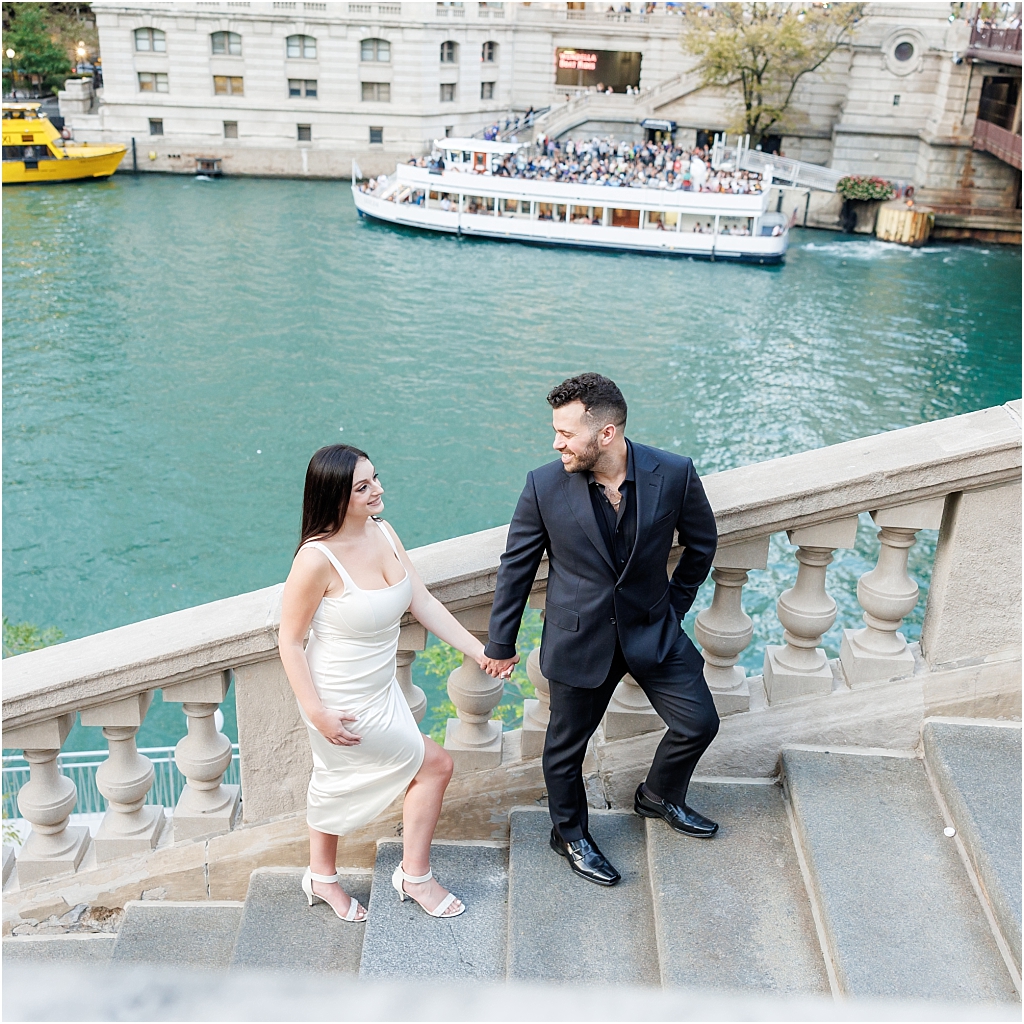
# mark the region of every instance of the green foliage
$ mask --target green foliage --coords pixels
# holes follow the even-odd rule
[[[837,191],[844,199],[857,200],[885,200],[893,198],[895,194],[895,189],[891,182],[878,177],[852,176],[844,176],[837,184]]]
[[[517,639],[517,645],[522,661],[517,665],[513,678],[506,683],[503,695],[505,699],[493,712],[494,717],[502,719],[506,729],[518,728],[522,723],[523,699],[535,697],[535,690],[526,675],[525,664],[529,652],[540,646],[543,623],[539,611],[529,608],[524,615]],[[428,647],[418,655],[425,673],[444,680],[464,662],[462,654],[447,644],[439,642]],[[430,731],[431,738],[438,742],[443,742],[447,719],[457,717],[456,707],[449,699],[445,699],[435,712],[437,723]]]
[[[39,649],[58,643],[64,638],[63,632],[54,626],[41,629],[35,625],[25,622],[13,624],[4,616],[2,620],[3,631],[2,644],[3,658]]]
[[[57,17],[59,13],[48,9],[67,6],[33,3],[4,4],[5,23],[9,20],[9,27],[3,33],[4,66],[6,70],[13,67],[13,75],[18,85],[27,77],[38,76],[44,94],[56,92],[72,72],[74,64],[72,56],[58,40],[61,33],[48,23],[48,17]],[[11,90],[10,76],[4,75],[4,92]],[[16,55],[12,60],[6,57],[6,49],[13,49]]]
[[[705,86],[741,84],[742,102],[730,130],[750,134],[752,146],[770,134],[781,134],[793,121],[789,108],[797,85],[803,76],[818,69],[849,37],[852,29],[863,13],[863,3],[805,4],[784,2],[723,2],[708,6],[696,3],[687,4],[681,43],[684,50],[698,59],[697,67]]]

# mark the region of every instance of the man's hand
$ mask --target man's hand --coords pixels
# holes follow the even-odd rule
[[[489,675],[493,677],[507,679],[511,678],[514,667],[521,660],[518,654],[512,658],[502,660],[492,659],[485,656],[480,663],[482,669]]]

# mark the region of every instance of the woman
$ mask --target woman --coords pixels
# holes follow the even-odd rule
[[[300,545],[284,588],[279,646],[281,658],[309,733],[314,765],[306,806],[310,838],[310,864],[301,883],[310,905],[317,899],[327,902],[344,921],[365,921],[366,911],[339,886],[336,868],[337,838],[369,823],[403,792],[403,858],[392,879],[402,901],[409,896],[433,917],[455,917],[465,906],[431,876],[429,848],[453,765],[449,754],[419,731],[394,675],[401,617],[409,609],[429,631],[484,666],[483,646],[425,588],[395,532],[381,518],[383,489],[366,454],[348,445],[332,445],[316,451],[306,472]]]

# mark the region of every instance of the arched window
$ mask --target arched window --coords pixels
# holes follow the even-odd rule
[[[211,52],[215,55],[242,55],[242,38],[238,33],[221,31],[211,34]]]
[[[498,44],[493,41],[487,41],[482,44],[481,61],[487,63],[492,63],[497,61],[498,49]]]
[[[141,28],[134,31],[135,49],[140,52],[166,52],[165,32],[161,30],[150,28]]]
[[[391,55],[390,42],[386,40],[377,38],[370,38],[361,40],[360,49],[360,58],[362,62],[390,62]]]
[[[457,62],[457,44],[453,41],[449,40],[442,43],[440,49],[440,62],[453,64]]]
[[[286,40],[286,53],[288,58],[315,59],[317,55],[316,46],[316,40],[313,36],[295,34],[288,36]]]

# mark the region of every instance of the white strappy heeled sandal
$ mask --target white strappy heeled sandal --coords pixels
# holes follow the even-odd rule
[[[422,876],[412,876],[405,873],[401,863],[396,868],[392,878],[392,882],[402,902],[407,898],[412,899],[429,915],[435,918],[453,918],[462,914],[466,908],[464,904],[456,911],[449,914],[444,913],[459,899],[450,891],[441,901],[434,910],[429,910],[416,900],[404,890],[404,882],[418,884],[426,882],[433,878],[432,869]]]
[[[361,918],[357,917],[361,906],[355,898],[350,895],[350,903],[348,909],[343,916],[325,899],[312,891],[312,882],[317,881],[325,884],[336,883],[340,881],[338,874],[330,875],[315,874],[308,867],[302,877],[301,886],[307,897],[309,906],[313,906],[317,900],[328,904],[340,920],[351,923],[365,923],[366,915]]]

